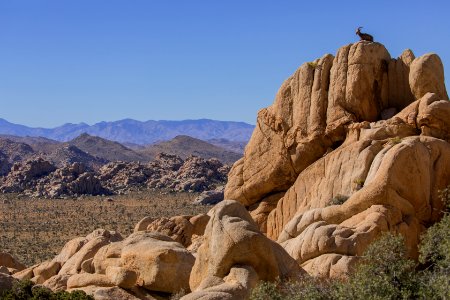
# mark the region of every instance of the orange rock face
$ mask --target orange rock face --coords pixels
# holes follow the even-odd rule
[[[450,103],[445,89],[442,63],[437,55],[429,54],[416,58],[411,50],[407,50],[397,59],[393,59],[382,44],[361,41],[340,48],[335,57],[328,54],[313,62],[302,65],[280,88],[272,105],[258,112],[257,125],[242,159],[233,165],[225,191],[225,199],[234,199],[245,205],[260,228],[270,238],[279,242],[293,258],[311,274],[338,277],[346,274],[369,244],[383,232],[388,231],[404,234],[410,255],[415,258],[420,234],[431,224],[439,219],[442,206],[437,195],[438,191],[450,184]]]

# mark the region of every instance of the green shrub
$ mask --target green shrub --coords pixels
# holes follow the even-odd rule
[[[358,265],[354,273],[348,280],[337,285],[337,299],[409,299],[417,294],[416,276],[414,271],[415,265],[414,261],[407,259],[403,237],[399,235],[394,235],[387,233],[382,236],[368,247],[362,258],[362,262]]]
[[[260,282],[252,291],[250,298],[250,300],[281,300],[285,299],[279,288],[276,283],[272,282]]]
[[[34,286],[34,283],[29,280],[24,280],[16,283],[11,290],[7,291],[0,295],[0,300],[95,300],[92,296],[87,295],[84,291],[74,291],[70,293],[65,291],[61,291],[55,293],[44,287]]]
[[[440,191],[440,197],[444,204],[444,215],[441,221],[430,227],[422,237],[419,249],[420,254],[419,258],[419,262],[426,266],[426,269],[420,272],[420,297],[427,299],[450,299],[450,215],[449,211],[450,205],[450,186]]]
[[[335,287],[334,282],[330,280],[326,280],[312,277],[303,277],[300,281],[296,282],[290,282],[283,286],[283,290],[286,296],[286,299],[293,300],[311,299],[312,300],[326,300],[331,299],[335,293]]]
[[[423,264],[431,264],[431,268],[434,270],[448,270],[450,267],[450,216],[447,212],[439,223],[438,222],[429,228],[423,236],[422,236],[419,253],[420,251],[419,261]]]

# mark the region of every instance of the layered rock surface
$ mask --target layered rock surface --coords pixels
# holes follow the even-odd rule
[[[382,44],[361,41],[340,48],[335,57],[328,54],[313,62],[302,65],[280,88],[272,105],[258,112],[257,125],[242,159],[233,165],[225,191],[225,199],[235,199],[248,207],[253,218],[270,238],[278,241],[299,264],[312,274],[326,276],[342,276],[348,273],[365,248],[385,230],[405,235],[409,254],[413,257],[417,255],[417,246],[420,234],[431,224],[439,219],[442,206],[436,193],[450,184],[450,103],[445,89],[443,66],[437,54],[429,54],[416,58],[411,50],[407,50],[397,59],[393,59]]]

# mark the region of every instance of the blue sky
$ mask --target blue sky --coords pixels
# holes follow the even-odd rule
[[[254,124],[258,110],[271,104],[281,83],[303,63],[329,53],[335,54],[340,46],[356,41],[355,28],[361,26],[387,47],[393,58],[399,56],[404,49],[411,48],[417,56],[430,52],[439,53],[448,74],[450,67],[450,4],[446,1],[369,1],[330,1],[232,1],[80,0],[0,0],[0,117],[13,122],[32,126],[51,127],[67,123],[108,121],[130,118],[141,120],[175,120],[204,118],[243,121]]]

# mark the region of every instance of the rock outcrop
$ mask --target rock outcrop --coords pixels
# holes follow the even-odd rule
[[[0,267],[2,267],[6,268],[5,272],[9,275],[11,275],[20,271],[24,270],[26,267],[12,256],[8,253],[4,252],[0,252]]]
[[[340,48],[335,57],[328,54],[313,62],[302,65],[280,88],[272,105],[258,112],[257,125],[242,159],[233,165],[225,191],[225,199],[235,199],[245,205],[260,228],[270,238],[278,241],[297,262],[313,275],[344,277],[368,245],[385,230],[404,235],[410,256],[415,258],[420,234],[431,224],[439,219],[442,206],[436,193],[450,184],[450,103],[445,89],[442,63],[437,55],[429,54],[416,58],[411,50],[407,50],[397,59],[392,59],[384,46],[378,43],[361,41]]]
[[[23,162],[18,162],[13,165],[8,175],[0,179],[0,192],[7,193],[20,193],[34,197],[57,198],[69,196],[121,194],[136,190],[149,188],[154,189],[163,189],[178,192],[200,192],[211,189],[224,184],[230,167],[215,159],[205,159],[195,156],[191,156],[184,160],[177,156],[160,153],[154,161],[144,164],[137,162],[111,162],[95,170],[80,162],[68,163],[58,168],[50,162],[40,158],[33,158]],[[0,172],[9,166],[8,161],[3,160],[0,152]]]
[[[94,274],[102,274],[111,280],[114,284],[123,288],[130,288],[134,286],[139,286],[151,291],[174,293],[182,289],[188,290],[189,273],[194,262],[194,257],[180,244],[174,241],[170,238],[161,234],[149,232],[135,232],[120,243],[113,243],[101,249],[94,257],[92,261],[92,269]]]
[[[56,291],[81,289],[91,294],[105,293],[104,288],[111,288],[113,294],[119,293],[131,297],[136,294],[157,293],[173,294],[182,290],[189,291],[189,277],[195,258],[183,245],[160,233],[145,231],[136,232],[124,239],[117,233],[99,229],[93,232],[84,238],[77,238],[68,242],[60,253],[52,260],[44,262],[14,274],[4,280],[7,284],[11,280],[20,279],[18,280],[30,279],[34,282]]]
[[[213,190],[204,191],[194,200],[194,204],[203,205],[213,205],[218,203],[224,200],[224,186],[221,186]]]
[[[164,217],[156,219],[149,217],[144,218],[136,224],[134,231],[135,232],[143,231],[156,232],[163,234],[171,238],[175,241],[180,243],[186,247],[190,247],[193,242],[203,235],[207,224],[210,218],[208,215],[202,214],[194,216],[176,216],[168,218]]]
[[[56,170],[56,167],[49,162],[41,158],[36,159],[30,159],[22,163],[18,162],[13,165],[10,172],[3,180],[0,190],[2,192],[22,192],[27,189],[36,185],[36,182],[40,179],[46,176],[52,172]]]
[[[248,212],[240,203],[230,200],[225,200],[213,208],[208,214],[210,218],[205,230],[203,243],[198,250],[197,257],[190,276],[189,283],[193,293],[184,298],[189,299],[244,299],[248,297],[251,290],[259,280],[294,279],[302,275],[302,271],[296,262],[276,243],[270,240],[261,233]]]

